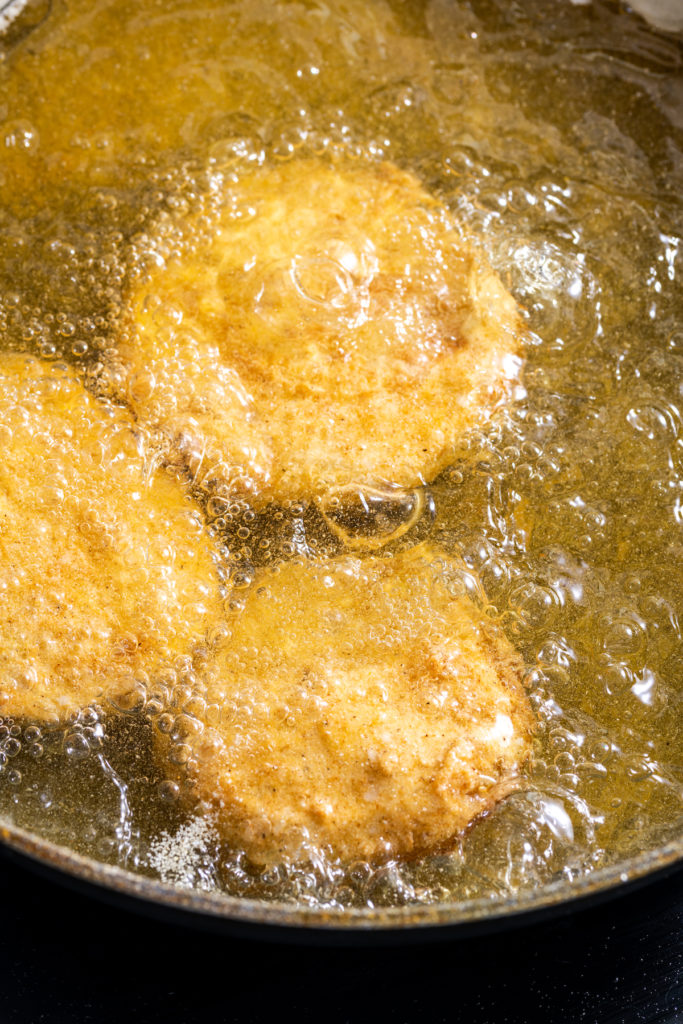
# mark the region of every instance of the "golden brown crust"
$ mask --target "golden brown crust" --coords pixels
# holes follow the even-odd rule
[[[129,321],[117,349],[128,400],[141,421],[161,427],[184,452],[198,477],[218,478],[231,490],[251,492],[263,501],[307,497],[351,484],[391,482],[410,487],[433,477],[452,460],[454,447],[465,430],[482,424],[503,396],[517,368],[519,324],[516,305],[484,258],[463,240],[450,213],[424,191],[416,179],[388,163],[334,167],[320,160],[300,160],[250,174],[226,189],[223,209],[211,226],[184,224],[188,250],[179,258],[159,259],[129,297]]]
[[[106,406],[90,396],[68,368],[23,356],[4,355],[0,361],[0,429],[3,449],[0,471],[0,713],[39,719],[61,719],[96,699],[117,697],[132,688],[135,678],[190,652],[223,612],[218,580],[201,520],[176,481],[149,466],[124,411]]]
[[[230,621],[231,637],[218,662],[218,670],[206,693],[207,709],[190,743],[192,751],[190,766],[201,796],[216,810],[224,837],[258,863],[305,859],[320,847],[345,860],[403,856],[442,846],[514,786],[514,777],[528,754],[533,721],[520,678],[520,660],[502,635],[486,622],[470,598],[449,593],[459,567],[423,548],[388,560],[343,558],[323,563],[286,563],[276,574],[256,579],[243,610]]]

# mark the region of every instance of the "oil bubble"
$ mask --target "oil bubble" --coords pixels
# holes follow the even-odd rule
[[[172,746],[169,752],[169,760],[174,764],[181,766],[187,764],[192,755],[192,748],[187,744],[180,743]]]
[[[160,798],[166,803],[173,803],[178,800],[180,793],[180,788],[177,782],[166,779],[159,783],[158,790]]]
[[[7,758],[15,757],[22,750],[22,744],[16,737],[11,737],[5,741],[3,745],[3,751]]]
[[[632,407],[627,414],[627,421],[633,428],[649,440],[666,440],[670,441],[676,438],[679,430],[678,418],[671,408],[663,404],[654,404]]]
[[[147,690],[144,684],[135,682],[131,686],[118,696],[110,699],[112,704],[119,711],[132,714],[137,714],[144,708],[147,697]]]
[[[64,750],[67,756],[75,760],[81,759],[89,755],[90,751],[90,747],[86,736],[80,732],[70,732],[65,735],[64,740]]]
[[[156,722],[156,726],[160,732],[170,734],[173,728],[174,718],[170,713],[164,713],[159,716]]]
[[[634,614],[622,614],[610,618],[605,621],[605,632],[602,645],[604,650],[612,657],[625,657],[635,655],[642,651],[645,641],[645,622]]]
[[[4,146],[9,149],[16,149],[21,151],[34,152],[38,149],[40,141],[38,132],[30,122],[22,119],[7,122],[0,126],[0,131],[3,136]]]

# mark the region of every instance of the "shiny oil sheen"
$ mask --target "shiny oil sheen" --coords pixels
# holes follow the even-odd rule
[[[186,887],[327,908],[438,904],[487,896],[495,903],[562,879],[573,881],[682,834],[683,826],[682,646],[679,622],[683,465],[680,383],[683,367],[680,285],[683,166],[683,42],[658,32],[613,2],[579,6],[557,0],[387,3],[382,0],[311,2],[54,2],[0,40],[0,344],[74,362],[88,378],[113,342],[125,285],[141,268],[151,232],[173,241],[177,216],[201,209],[220,175],[248,173],[250,164],[323,153],[393,161],[413,172],[450,207],[480,244],[526,313],[524,388],[487,430],[464,443],[458,460],[420,497],[418,521],[402,532],[400,507],[372,498],[387,522],[378,524],[367,501],[335,518],[298,506],[267,512],[208,500],[207,512],[229,549],[236,583],[248,582],[255,566],[309,547],[332,554],[351,539],[367,535],[403,545],[429,537],[481,577],[490,617],[500,622],[525,659],[525,680],[539,723],[535,752],[520,789],[440,855],[407,864],[341,866],[320,858],[309,866],[254,871],[239,853],[224,849],[210,822],[188,814],[181,787],[152,756],[149,720],[169,735],[180,762],[188,688],[181,682],[141,694],[124,707],[87,709],[64,728],[47,729],[8,719],[0,722],[0,806],[4,819],[96,859]]]

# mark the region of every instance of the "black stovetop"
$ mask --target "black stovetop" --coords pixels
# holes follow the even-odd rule
[[[683,1021],[683,871],[594,908],[559,916],[548,922],[491,936],[388,948],[337,949],[284,945],[209,935],[109,907],[47,881],[10,862],[0,861],[0,1024],[124,1024],[182,1024],[231,1022],[254,1024],[292,1018],[329,1024],[354,1024],[368,1020],[391,1024],[458,1024],[523,1024],[535,1020],[564,1024],[615,1024]]]

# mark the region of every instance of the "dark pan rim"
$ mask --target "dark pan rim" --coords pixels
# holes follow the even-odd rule
[[[578,905],[612,896],[662,874],[683,867],[683,834],[661,846],[572,880],[559,879],[519,895],[499,899],[479,898],[462,902],[382,908],[352,908],[344,911],[277,902],[268,902],[194,889],[182,888],[114,866],[95,861],[39,837],[15,825],[0,822],[0,844],[36,868],[109,901],[117,901],[198,924],[211,930],[268,929],[274,939],[278,930],[318,933],[377,936],[381,933],[445,931],[472,932],[505,928],[553,912],[568,912]]]

